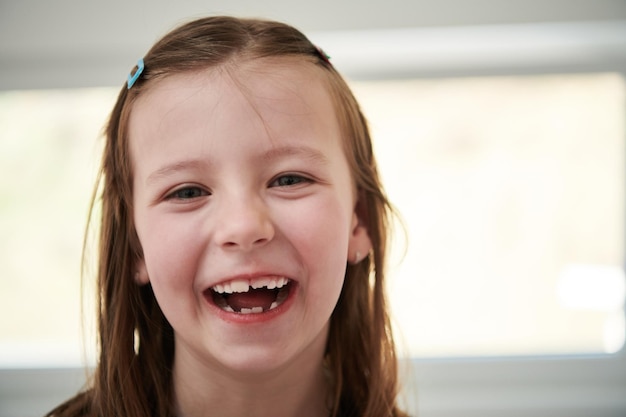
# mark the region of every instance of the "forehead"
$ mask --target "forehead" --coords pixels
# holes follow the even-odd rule
[[[134,103],[131,114],[136,113],[139,106],[144,112],[146,107],[153,106],[157,111],[160,106],[154,106],[159,103],[164,105],[176,103],[176,99],[184,100],[194,94],[206,92],[211,98],[222,99],[235,93],[244,95],[253,104],[262,101],[278,100],[277,103],[291,99],[303,102],[328,101],[330,97],[328,89],[329,84],[322,68],[305,59],[293,57],[267,57],[269,58],[249,59],[238,58],[218,66],[172,74],[155,80],[145,86],[144,90]],[[161,101],[168,97],[170,101]]]
[[[266,58],[226,64],[218,67],[172,75],[153,81],[137,99],[132,108],[129,123],[130,149],[132,159],[137,163],[137,157],[154,146],[173,146],[174,142],[182,143],[184,138],[199,137],[226,139],[231,135],[253,132],[261,138],[266,137],[269,141],[258,141],[265,143],[280,142],[281,138],[298,136],[302,132],[311,132],[322,137],[331,131],[339,143],[339,127],[323,69],[306,60],[291,58]]]

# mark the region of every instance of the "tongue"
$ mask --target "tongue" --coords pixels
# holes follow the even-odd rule
[[[277,292],[275,290],[261,289],[252,289],[245,293],[232,293],[226,297],[227,303],[236,311],[240,311],[243,307],[248,309],[256,307],[262,307],[264,311],[269,309],[271,305],[276,299]]]

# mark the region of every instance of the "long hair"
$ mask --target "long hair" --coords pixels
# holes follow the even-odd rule
[[[99,266],[97,272],[98,304],[99,360],[93,379],[86,389],[49,413],[50,417],[88,416],[93,417],[171,417],[174,332],[158,306],[150,285],[139,286],[134,279],[136,261],[143,256],[133,222],[132,191],[132,169],[128,144],[128,120],[134,101],[157,80],[169,75],[220,66],[231,62],[269,57],[298,57],[323,68],[342,133],[344,150],[358,191],[360,217],[366,224],[373,246],[372,252],[365,260],[355,265],[348,265],[343,289],[331,319],[325,363],[332,378],[332,417],[381,417],[404,416],[395,403],[398,392],[397,362],[385,294],[384,268],[390,208],[379,179],[366,120],[348,86],[323,53],[301,33],[288,25],[275,22],[227,17],[207,17],[182,25],[159,40],[144,57],[145,68],[131,89],[123,86],[106,127],[106,142],[94,202],[99,194],[102,203],[99,243]]]

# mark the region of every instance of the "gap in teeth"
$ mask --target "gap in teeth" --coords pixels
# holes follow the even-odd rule
[[[261,306],[250,308],[243,308],[242,307],[240,311],[236,311],[229,305],[224,301],[224,304],[220,303],[218,305],[222,310],[233,313],[237,313],[246,315],[249,314],[257,314],[262,313],[265,311],[269,311],[274,309],[280,305],[279,302],[275,301],[270,305],[269,309],[265,310]],[[282,297],[285,298],[287,297]]]
[[[263,307],[257,306],[259,307],[247,308],[243,308],[239,311],[235,311],[232,307],[228,306],[222,309],[229,312],[233,312],[245,315],[250,314],[257,314],[272,310],[278,306],[278,302],[274,301],[268,310],[264,310]]]
[[[227,312],[242,314],[257,314],[272,310],[276,308],[280,305],[288,298],[289,290],[283,286],[282,288],[277,288],[276,299],[273,301],[268,309],[265,309],[261,306],[254,307],[250,308],[242,308],[238,311],[228,304],[226,297],[222,294],[216,292],[216,294],[213,298],[216,305],[223,310]]]
[[[219,294],[227,294],[248,292],[251,288],[256,289],[265,288],[270,289],[280,289],[287,285],[290,279],[283,277],[265,277],[267,278],[262,278],[250,280],[235,280],[225,283],[215,285],[210,289]]]

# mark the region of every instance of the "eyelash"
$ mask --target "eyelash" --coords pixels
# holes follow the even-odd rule
[[[309,183],[313,181],[308,178],[301,175],[295,174],[285,174],[275,178],[270,184],[270,187],[290,187],[299,185],[305,183]],[[290,182],[287,184],[280,184],[280,180],[289,178]]]
[[[166,195],[165,199],[170,200],[187,201],[210,195],[211,193],[198,186],[186,186],[177,189]],[[269,187],[292,187],[312,182],[311,179],[301,175],[295,174],[285,174],[277,177],[269,183]],[[281,180],[289,180],[286,184],[281,184]]]
[[[166,198],[168,200],[178,200],[183,201],[190,200],[204,196],[211,195],[207,191],[197,186],[186,186],[175,190],[167,195]],[[191,191],[195,195],[188,195]],[[184,192],[186,195],[182,196]]]

